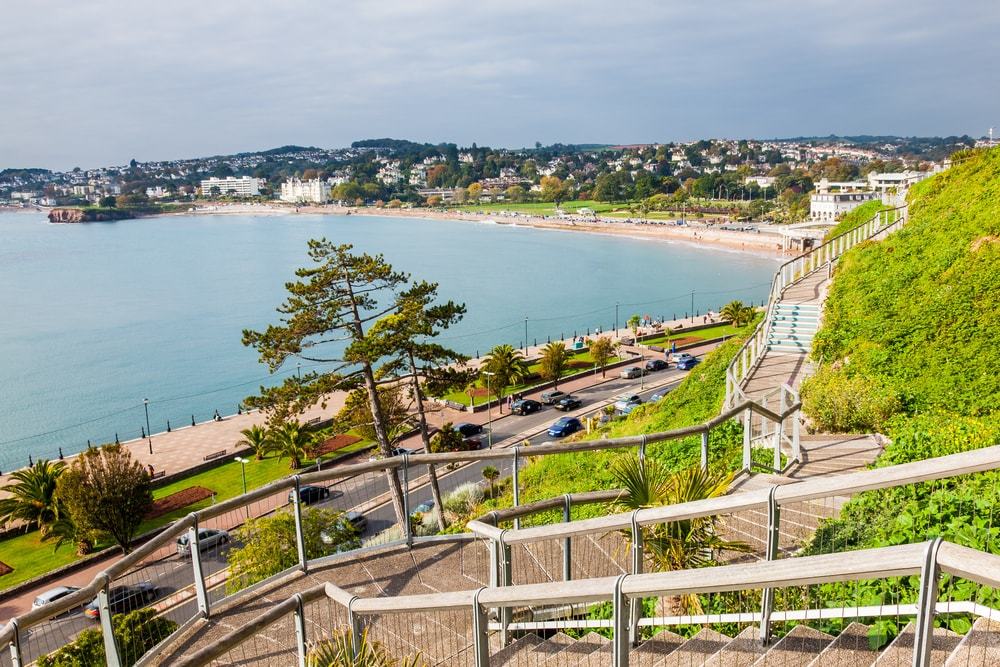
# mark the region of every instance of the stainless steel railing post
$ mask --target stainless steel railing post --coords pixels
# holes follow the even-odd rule
[[[572,578],[572,546],[571,537],[565,537],[563,541],[563,581],[570,581]],[[563,498],[563,521],[568,524],[571,520],[571,495],[567,493]]]
[[[300,571],[304,572],[308,572],[308,563],[305,542],[304,529],[302,515],[302,506],[300,488],[300,479],[298,475],[294,475],[294,484],[293,510],[296,534],[296,544]]]
[[[192,513],[188,516],[193,520],[188,532],[188,541],[190,550],[193,578],[196,594],[198,610],[201,616],[206,619],[210,617],[210,604],[201,562],[201,550],[198,532],[198,521],[197,514]]]
[[[104,581],[97,595],[98,608],[100,625],[106,654],[107,667],[122,667],[122,665],[116,640],[113,632],[112,615],[109,604],[108,593],[110,585],[110,576],[103,574]]]
[[[913,667],[927,667],[931,666],[933,629],[938,593],[939,570],[937,562],[937,556],[943,539],[939,537],[929,543],[927,549],[921,571],[914,644]]]

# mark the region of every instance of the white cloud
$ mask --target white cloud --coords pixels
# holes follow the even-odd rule
[[[1000,13],[994,0],[974,0],[945,8],[929,0],[706,3],[525,1],[464,3],[453,0],[338,3],[298,0],[277,4],[192,0],[158,3],[93,0],[87,3],[50,0],[6,7],[0,38],[0,166],[68,167],[245,150],[292,142],[336,146],[363,137],[392,135],[422,140],[521,146],[537,141],[643,141],[710,136],[772,136],[834,132],[977,133],[997,122],[1000,82],[995,62]]]

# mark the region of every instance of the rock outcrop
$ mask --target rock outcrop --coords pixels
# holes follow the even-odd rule
[[[128,210],[110,209],[54,208],[48,214],[49,221],[55,223],[75,223],[129,219],[136,217],[134,212]]]

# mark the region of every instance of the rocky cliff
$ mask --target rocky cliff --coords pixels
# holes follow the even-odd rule
[[[75,223],[129,219],[134,218],[135,212],[110,208],[95,208],[91,209],[73,208],[54,208],[49,213],[48,217],[50,222],[57,223]]]

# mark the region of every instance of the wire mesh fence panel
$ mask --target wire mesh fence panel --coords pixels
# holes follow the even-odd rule
[[[298,563],[293,506],[291,502],[294,493],[285,490],[273,493],[201,522],[198,529],[203,533],[200,556],[202,573],[205,578],[210,604],[214,604],[226,597],[293,566]]]
[[[279,665],[294,665],[298,663],[297,637],[293,613],[289,613],[277,621],[260,630],[209,664],[215,667],[233,666],[248,667],[271,667]]]
[[[631,572],[631,561],[630,542],[622,532],[603,533],[569,537],[570,569],[571,579],[595,578],[620,575]],[[566,551],[566,543],[564,539],[562,550]]]
[[[947,653],[947,663],[964,667],[984,667],[1000,664],[1000,597],[996,589],[958,577],[946,574],[941,577],[932,649],[939,655]]]
[[[351,649],[351,625],[348,611],[346,607],[326,597],[317,600],[307,603],[304,607],[304,616],[306,633],[305,638],[307,649],[307,654],[321,664],[338,664],[334,661],[322,662],[321,657],[343,654]]]
[[[326,491],[315,506],[345,514],[357,528],[360,540],[364,546],[373,546],[392,542],[403,538],[403,532],[397,516],[397,506],[396,479],[401,485],[401,476],[395,470],[366,472],[329,482],[321,482],[315,486]]]
[[[130,664],[171,634],[177,627],[199,614],[190,547],[183,535],[180,539],[164,544],[144,558],[126,573],[110,582],[108,593],[108,605],[112,615],[112,624],[123,662]],[[97,608],[86,608],[85,615],[97,616]]]
[[[467,610],[445,611],[422,611],[394,614],[371,615],[362,618],[362,637],[366,648],[374,655],[387,655],[401,665],[406,660],[413,660],[416,665],[436,665],[441,664],[461,666],[475,664],[472,634],[472,607]]]
[[[56,616],[31,627],[21,630],[20,641],[22,664],[30,664],[45,655],[51,655],[68,644],[85,645],[101,645],[103,641],[97,620],[86,616],[82,607]],[[0,662],[0,665],[12,665],[10,651],[5,647],[0,653],[6,662]]]
[[[730,564],[765,559],[767,548],[768,524],[768,513],[765,506],[726,514],[716,515],[693,521],[711,522],[712,532],[719,540],[718,546],[713,549],[713,557],[720,564]]]
[[[777,557],[781,558],[790,556],[840,552],[858,547],[850,535],[865,529],[854,519],[837,520],[841,509],[848,499],[844,497],[827,497],[801,502],[790,503],[780,507],[780,515]]]

